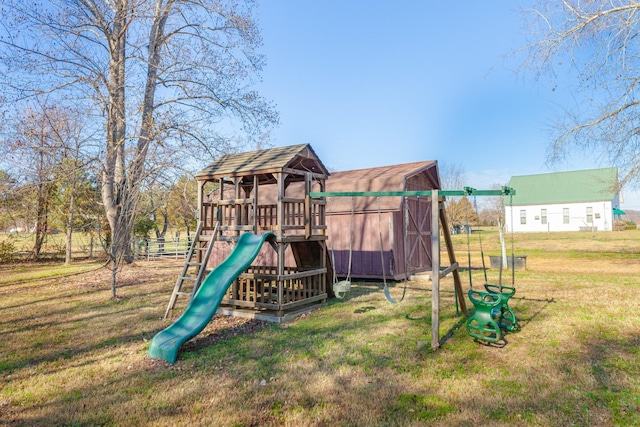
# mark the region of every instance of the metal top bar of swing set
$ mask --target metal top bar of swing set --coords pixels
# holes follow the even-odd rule
[[[310,197],[399,197],[428,197],[432,196],[432,190],[424,190],[420,191],[356,191],[334,192],[309,192]],[[516,190],[507,186],[502,186],[500,190],[478,190],[471,187],[466,187],[462,190],[437,190],[438,196],[511,196],[516,194]]]
[[[466,187],[462,190],[406,191],[366,192],[310,192],[309,197],[384,197],[388,196],[413,197],[431,197],[434,191],[439,196],[510,196],[515,195],[515,189],[503,185],[500,190],[477,190],[471,187]],[[439,329],[439,289],[440,269],[439,238],[433,236],[439,236],[439,233],[432,233],[431,239],[432,247],[432,332],[431,346],[433,350],[440,346]],[[438,225],[438,209],[433,209],[431,216],[432,226],[437,229]],[[456,288],[456,296],[461,289],[458,278]],[[436,204],[440,203],[439,197],[433,198],[432,203]]]

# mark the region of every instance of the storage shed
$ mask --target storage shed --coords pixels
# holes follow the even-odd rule
[[[349,258],[350,246],[352,255],[351,278],[375,279],[390,278],[401,280],[415,273],[432,270],[431,237],[431,201],[429,197],[327,197],[326,205],[328,246],[336,273],[340,277],[346,277],[349,271]],[[362,191],[421,191],[441,188],[437,161],[423,161],[404,164],[332,173],[326,183],[327,192]]]

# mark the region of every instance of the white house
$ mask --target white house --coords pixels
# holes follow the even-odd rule
[[[618,182],[617,168],[608,168],[563,172],[512,177],[509,186],[517,190],[509,206],[509,200],[505,200],[505,214],[507,229],[519,232],[586,231],[584,230],[605,231],[612,230],[613,222],[620,212],[620,196],[616,190]]]

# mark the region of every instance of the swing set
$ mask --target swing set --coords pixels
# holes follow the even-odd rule
[[[511,214],[511,258],[512,286],[507,286],[502,284],[503,257],[500,258],[499,275],[498,284],[489,283],[488,280],[481,235],[479,234],[479,242],[484,278],[484,292],[473,289],[470,249],[470,233],[467,233],[467,250],[470,289],[468,293],[469,300],[474,304],[475,310],[466,323],[466,329],[468,334],[477,340],[491,344],[499,342],[503,339],[503,330],[514,331],[518,326],[515,314],[508,304],[509,299],[515,294],[515,263],[513,229],[513,214]],[[464,187],[469,195],[473,195],[474,188]],[[515,192],[509,192],[509,206],[512,206],[512,197]],[[476,214],[478,210],[475,195],[474,198],[474,207]]]
[[[309,192],[309,197],[352,197],[351,215],[354,216],[354,197],[376,197],[378,202],[378,222],[381,258],[383,265],[383,272],[384,294],[388,301],[395,303],[402,301],[406,294],[406,283],[400,299],[396,300],[391,297],[384,269],[384,253],[381,226],[380,197],[427,197],[431,199],[430,235],[431,250],[432,312],[431,316],[432,332],[431,345],[432,349],[437,349],[440,345],[439,321],[440,299],[440,279],[449,274],[453,275],[456,300],[460,305],[461,312],[467,314],[466,302],[463,293],[458,268],[444,210],[444,196],[511,196],[515,195],[515,190],[505,186],[498,190],[478,190],[468,187],[463,190],[388,191]],[[511,321],[515,326],[515,319],[507,305],[509,288],[501,285],[496,288],[492,286],[486,288],[488,296],[469,292],[469,297],[476,308],[476,312],[485,310],[484,305],[492,305],[488,300],[498,300],[497,306],[501,314],[501,322],[505,325]],[[334,262],[334,275],[333,279],[336,295],[343,298],[350,289],[351,283],[352,244],[353,232],[350,226],[349,245],[349,260],[347,278],[338,282],[335,273],[335,260],[332,247],[332,262]],[[480,330],[473,338],[478,338],[486,335],[483,329],[495,326],[490,322],[485,320],[482,316],[478,317],[474,314],[470,319],[478,322]],[[450,265],[444,268],[441,267],[440,252],[440,234],[441,230],[444,238]],[[489,309],[490,317],[495,314]],[[496,334],[493,328],[491,333]]]

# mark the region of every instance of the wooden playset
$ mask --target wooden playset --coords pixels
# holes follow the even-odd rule
[[[439,280],[447,274],[453,274],[455,290],[462,313],[467,312],[456,260],[444,210],[444,197],[469,195],[468,191],[441,191],[436,161],[336,173],[334,180],[310,145],[304,144],[223,156],[196,175],[198,187],[199,225],[183,269],[178,278],[165,313],[166,319],[181,295],[192,299],[209,269],[224,260],[244,233],[262,234],[268,232],[274,233],[249,267],[235,278],[224,292],[218,309],[219,313],[254,317],[276,322],[283,322],[305,311],[322,306],[332,295],[336,277],[385,278],[406,279],[415,272],[430,271],[432,283],[432,348],[439,347]],[[442,232],[449,262],[443,268],[440,257],[440,236]],[[475,191],[473,195],[501,195],[504,191]]]

